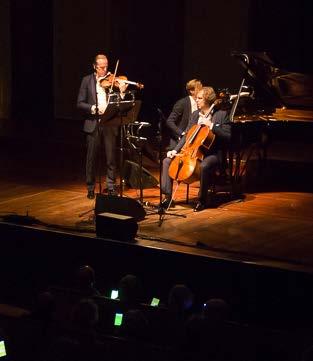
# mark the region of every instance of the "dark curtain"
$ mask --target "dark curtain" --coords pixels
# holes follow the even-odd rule
[[[10,6],[11,22],[11,50],[12,72],[12,102],[11,113],[13,118],[26,121],[30,127],[32,122],[36,122],[36,126],[40,126],[54,117],[53,77],[53,21],[52,0],[27,0],[23,1],[15,0],[11,0]]]
[[[256,0],[252,1],[250,29],[250,38],[249,45],[251,50],[266,51],[270,54],[277,66],[286,70],[304,73],[313,74],[313,3],[308,0],[300,0],[290,3],[280,0],[272,1]]]
[[[239,84],[241,70],[230,56],[232,50],[267,51],[279,67],[293,71],[312,73],[313,61],[312,38],[312,2],[300,0],[288,6],[281,0],[273,2],[258,0],[224,1],[216,2],[205,0],[194,2],[187,0],[177,0],[152,2],[136,0],[88,0],[65,1],[57,0],[10,0],[12,65],[12,117],[18,119],[28,119],[28,124],[39,124],[55,117],[77,119],[76,98],[81,77],[91,71],[91,63],[94,55],[99,52],[106,52],[110,60],[110,71],[114,70],[115,62],[120,59],[119,74],[127,76],[129,80],[144,83],[145,89],[136,94],[143,101],[142,118],[149,121],[157,115],[156,109],[160,107],[167,114],[176,100],[185,94],[184,88],[185,82],[193,77],[199,77],[209,85],[236,88]]]

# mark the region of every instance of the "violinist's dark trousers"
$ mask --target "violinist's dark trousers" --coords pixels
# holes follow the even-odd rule
[[[212,182],[212,175],[218,167],[219,162],[219,158],[217,154],[212,154],[203,159],[200,165],[200,186],[198,196],[199,201],[205,203],[207,199],[207,193],[210,186]],[[173,181],[168,174],[169,167],[172,159],[168,158],[164,158],[162,168],[161,187],[162,193],[169,197],[172,195]]]
[[[94,131],[86,135],[87,150],[86,161],[86,182],[88,191],[95,189],[96,177],[96,158],[98,154],[100,158],[99,161],[101,168],[106,164],[106,184],[108,189],[110,190],[114,189],[115,181],[116,159],[115,159],[117,131],[112,127],[104,127],[102,128],[97,125]],[[99,149],[101,145],[101,138],[103,141],[103,146],[106,154],[99,154]]]

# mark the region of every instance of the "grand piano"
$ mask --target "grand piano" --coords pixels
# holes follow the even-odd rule
[[[294,72],[290,72],[277,68],[268,55],[263,52],[233,52],[232,55],[244,69],[244,75],[238,93],[233,101],[230,116],[232,124],[232,135],[229,155],[231,180],[234,194],[241,190],[243,176],[246,172],[249,162],[253,158],[258,160],[259,172],[265,166],[268,156],[268,151],[275,143],[284,142],[290,142],[290,147],[297,147],[297,144],[313,144],[313,76]]]

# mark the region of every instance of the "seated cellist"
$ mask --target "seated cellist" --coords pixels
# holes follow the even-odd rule
[[[229,141],[230,140],[231,130],[229,119],[227,111],[218,109],[211,105],[216,103],[216,95],[212,87],[203,87],[198,93],[196,99],[198,110],[192,113],[186,131],[187,134],[190,128],[196,124],[206,124],[216,136],[213,143],[204,157],[200,164],[200,187],[198,196],[198,200],[193,210],[197,212],[201,211],[209,206],[208,191],[210,184],[212,175],[216,170],[222,161],[222,150]],[[162,192],[165,196],[160,206],[167,209],[171,202],[173,181],[169,175],[168,171],[173,158],[183,147],[186,141],[186,135],[184,135],[175,148],[167,152],[167,156],[163,161],[161,185]],[[171,205],[174,205],[172,200]]]

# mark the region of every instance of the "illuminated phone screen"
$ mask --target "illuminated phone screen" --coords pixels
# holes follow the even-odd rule
[[[112,290],[111,293],[111,299],[117,299],[118,297],[118,290]]]
[[[114,325],[117,326],[121,326],[123,318],[123,314],[121,313],[117,313],[115,314]]]
[[[5,343],[2,339],[0,342],[0,357],[5,357],[7,355],[6,352]]]
[[[151,305],[152,306],[158,306],[160,301],[158,298],[152,298]]]

